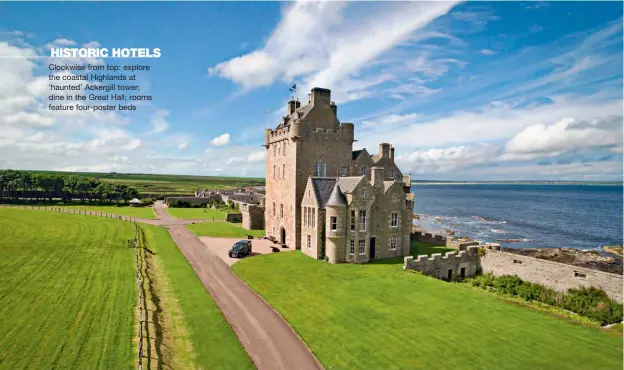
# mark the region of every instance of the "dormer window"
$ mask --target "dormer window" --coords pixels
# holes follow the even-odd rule
[[[390,168],[389,171],[389,177],[390,179],[394,179],[394,168]]]
[[[367,176],[367,169],[366,167],[362,167],[361,170],[361,175],[363,176]]]
[[[326,166],[325,162],[321,159],[320,159],[314,163],[314,177],[326,177]]]

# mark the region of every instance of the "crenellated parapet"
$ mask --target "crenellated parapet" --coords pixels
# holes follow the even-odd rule
[[[450,280],[459,277],[465,277],[475,275],[479,269],[479,265],[480,261],[476,246],[471,246],[466,251],[452,252],[447,252],[444,256],[440,253],[432,254],[431,256],[421,255],[415,258],[411,256],[404,257],[404,270],[412,270],[421,272],[426,275],[442,279],[446,279]]]

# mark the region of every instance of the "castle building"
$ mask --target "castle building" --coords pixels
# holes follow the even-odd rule
[[[411,176],[404,176],[394,162],[394,148],[388,143],[380,144],[378,154],[370,155],[366,149],[353,151],[354,135],[354,123],[341,123],[337,117],[337,106],[331,99],[331,90],[315,88],[311,91],[309,103],[302,107],[299,101],[289,101],[287,114],[275,129],[265,129],[266,171],[265,226],[267,235],[272,236],[289,247],[299,249],[309,256],[320,259],[325,258],[331,263],[351,262],[358,263],[385,258],[408,255],[410,250],[410,235],[412,224],[413,195],[410,191]]]

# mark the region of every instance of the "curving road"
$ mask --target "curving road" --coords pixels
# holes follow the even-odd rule
[[[161,225],[166,225],[174,241],[190,263],[204,285],[214,299],[233,329],[245,349],[258,369],[263,370],[293,370],[324,369],[301,339],[283,318],[231,271],[229,267],[215,254],[210,251],[183,223],[169,215],[159,202],[153,205]]]

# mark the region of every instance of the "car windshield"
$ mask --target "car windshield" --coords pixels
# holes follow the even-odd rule
[[[244,243],[241,242],[234,244],[235,245],[231,248],[234,250],[238,250],[242,249],[245,245]]]

